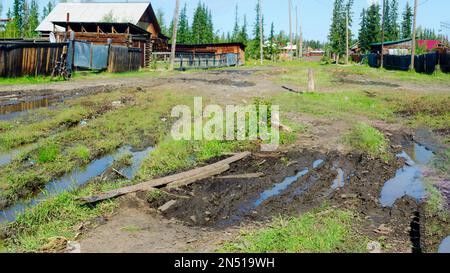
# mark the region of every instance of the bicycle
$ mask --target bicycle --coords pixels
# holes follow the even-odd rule
[[[67,54],[65,48],[62,54],[61,53],[60,59],[56,61],[54,66],[52,70],[51,76],[51,80],[52,80],[57,77],[61,77],[65,80],[69,80],[70,79],[72,75],[71,70],[67,68]]]

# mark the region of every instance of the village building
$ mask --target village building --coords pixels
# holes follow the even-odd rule
[[[409,39],[405,39],[393,41],[387,41],[383,43],[383,53],[386,55],[406,55],[411,54],[412,44],[412,38],[407,38]],[[426,51],[430,52],[434,50],[440,50],[445,47],[440,40],[417,40],[418,46],[423,48]],[[381,54],[382,43],[373,43],[369,46],[371,47],[371,52]]]
[[[226,55],[228,54],[237,56],[237,60],[236,65],[241,65],[245,64],[245,50],[246,46],[243,43],[233,42],[231,43],[225,43],[203,44],[176,44],[176,50],[177,54],[182,54],[186,53],[194,55],[192,56],[199,55]]]
[[[54,33],[58,42],[69,37],[69,32],[74,32],[75,39],[94,43],[95,44],[104,44],[111,43],[117,45],[140,48],[142,53],[141,62],[144,66],[149,66],[152,52],[157,51],[168,51],[168,38],[161,33],[161,29],[151,4],[149,3],[59,3],[41,23],[36,29],[42,36],[47,37]]]

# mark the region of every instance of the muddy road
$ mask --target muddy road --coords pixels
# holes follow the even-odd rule
[[[254,150],[252,156],[232,165],[230,170],[220,176],[262,172],[265,176],[248,179],[234,179],[213,177],[179,189],[162,189],[162,195],[155,199],[145,192],[119,198],[119,206],[114,213],[79,223],[74,227],[78,236],[69,239],[80,243],[81,252],[209,252],[219,250],[223,243],[240,237],[241,231],[267,227],[272,219],[279,216],[297,216],[326,204],[332,209],[352,210],[358,217],[358,233],[382,245],[382,252],[436,252],[443,239],[450,234],[450,222],[436,219],[424,206],[428,196],[423,183],[426,179],[440,179],[437,187],[446,197],[450,206],[449,185],[445,179],[434,177],[427,167],[435,154],[447,148],[435,138],[448,136],[448,130],[414,130],[396,121],[376,120],[363,116],[355,116],[350,119],[309,115],[299,112],[282,113],[293,124],[305,126],[297,142],[282,146],[277,153],[264,153]],[[288,73],[288,69],[275,67],[180,73],[158,77],[129,77],[105,79],[78,79],[65,83],[6,86],[0,86],[0,121],[14,121],[38,108],[59,109],[72,99],[123,90],[137,93],[174,91],[183,95],[201,96],[209,102],[224,104],[246,104],[257,98],[270,98],[285,92],[277,77]],[[111,153],[95,159],[82,169],[77,169],[53,181],[44,189],[55,196],[68,190],[75,178],[77,188],[125,178],[132,180],[136,171],[155,143],[136,150],[126,148],[132,155],[131,166],[114,166],[114,157]],[[389,153],[395,158],[389,163],[350,149],[342,144],[342,137],[356,121],[368,122],[381,131],[389,141]],[[334,87],[323,88],[324,93],[344,91],[349,88],[359,88],[370,98],[379,89],[410,90],[414,92],[421,88],[398,81],[390,82],[346,74],[337,76],[333,81]],[[18,202],[4,213],[3,218],[13,221],[17,214],[45,197],[39,194],[28,202]],[[7,166],[16,155],[0,153],[0,164]],[[69,238],[64,238],[56,248],[41,250],[64,252]],[[441,92],[446,89],[446,85],[427,86],[429,92]],[[433,225],[440,227],[439,235],[432,229]],[[288,84],[301,91],[302,85]],[[211,158],[207,163],[217,162],[220,158]],[[84,126],[80,121],[73,127]],[[110,112],[116,111],[109,103]]]

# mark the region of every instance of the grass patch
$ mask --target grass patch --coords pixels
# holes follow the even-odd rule
[[[80,160],[83,162],[89,162],[90,156],[91,158],[91,153],[88,147],[82,144],[77,144],[77,145],[73,147],[68,149],[68,153],[69,157]]]
[[[14,232],[14,235],[10,237],[5,241],[8,252],[34,252],[38,251],[51,242],[55,238],[62,237],[72,241],[78,231],[74,227],[74,225],[100,215],[111,213],[117,203],[113,201],[106,201],[99,204],[94,207],[82,206],[75,200],[79,196],[83,196],[93,193],[94,187],[89,185],[86,189],[72,193],[63,193],[42,203],[18,217],[16,221],[8,226],[8,229]]]
[[[252,149],[252,143],[245,141],[198,141],[174,140],[170,137],[166,137],[156,146],[154,150],[150,152],[150,156],[144,161],[139,172],[138,176],[142,178],[149,178],[165,174],[169,174],[174,172],[188,169],[200,164],[205,163],[208,159],[219,157],[226,153],[234,152],[243,150]]]
[[[55,160],[60,153],[60,148],[57,144],[51,143],[51,144],[41,147],[38,151],[37,162],[43,164],[41,163],[46,163],[55,161]]]
[[[260,230],[245,232],[240,240],[225,245],[220,251],[225,252],[260,253],[303,253],[360,252],[364,252],[366,247],[367,239],[357,235],[354,229],[355,223],[355,217],[351,212],[331,209],[321,208],[320,210],[309,212],[299,217],[286,218],[280,217],[272,221],[268,228],[264,228]]]
[[[389,160],[388,145],[388,141],[383,134],[383,133],[369,125],[364,123],[359,123],[344,137],[346,143],[352,148],[366,153],[373,157],[377,157],[381,158],[385,160]]]

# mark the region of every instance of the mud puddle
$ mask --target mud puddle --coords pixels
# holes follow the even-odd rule
[[[405,165],[397,171],[395,177],[387,181],[384,185],[381,192],[380,201],[383,207],[390,207],[394,205],[395,201],[404,196],[409,196],[415,198],[418,202],[427,197],[427,192],[423,183],[423,174],[425,170],[425,165],[429,163],[433,159],[434,155],[432,151],[429,150],[420,144],[414,143],[412,148],[408,147],[407,151],[403,151],[396,156],[399,158],[403,158],[405,161]]]
[[[4,153],[0,152],[0,167],[7,165],[13,161],[19,154],[24,153],[31,150],[36,146],[32,144],[33,145],[29,145],[18,148],[11,151],[5,152]]]
[[[64,192],[78,189],[87,183],[92,179],[101,175],[111,167],[116,159],[124,155],[129,154],[131,155],[131,165],[125,167],[119,170],[122,173],[129,179],[132,179],[138,170],[141,164],[153,147],[150,147],[144,150],[136,150],[129,146],[118,149],[114,154],[107,155],[92,162],[84,168],[77,169],[68,174],[64,175],[62,178],[56,179],[48,183],[41,192],[34,197],[28,200],[18,202],[12,206],[0,212],[0,223],[9,222],[14,221],[19,214],[23,213],[26,209],[31,208],[48,199]]]
[[[0,103],[0,120],[11,120],[21,116],[25,114],[31,110],[41,108],[47,108],[56,103],[64,102],[64,96],[50,96],[48,97],[40,97],[29,100],[15,101],[11,101]]]
[[[450,253],[450,236],[449,236],[445,238],[439,246],[438,253]]]

